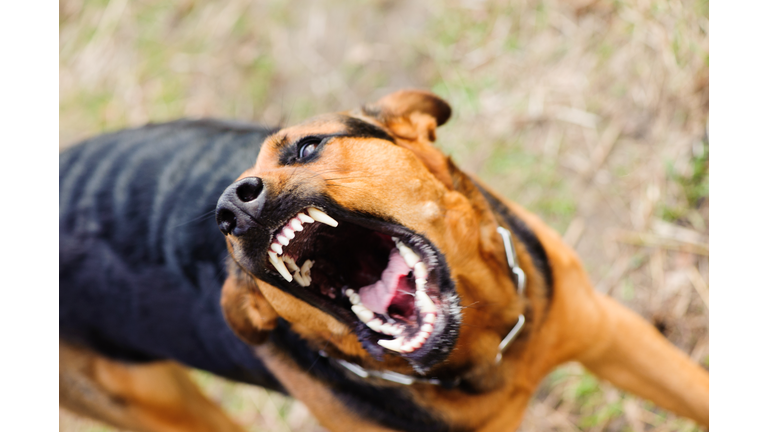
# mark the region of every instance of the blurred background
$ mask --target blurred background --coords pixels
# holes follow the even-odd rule
[[[353,108],[404,87],[429,88],[453,105],[453,118],[438,130],[438,145],[464,169],[480,176],[499,192],[542,216],[580,255],[597,289],[609,294],[650,320],[676,345],[708,369],[709,275],[708,147],[709,41],[708,0],[621,0],[405,1],[246,1],[60,0],[60,149],[102,132],[184,117],[222,117],[285,126],[319,113]],[[530,404],[521,431],[696,431],[697,426],[596,379],[577,364],[567,364],[550,374]],[[322,431],[301,403],[257,388],[238,385],[195,370],[196,382],[237,420],[254,431]],[[60,410],[60,431],[108,431],[112,429]]]

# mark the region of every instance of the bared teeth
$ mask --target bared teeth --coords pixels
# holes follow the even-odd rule
[[[297,218],[295,217],[289,222],[289,226],[295,231],[303,231],[303,229],[302,222]]]
[[[295,237],[294,229],[293,231],[289,226],[285,226],[282,231],[282,234],[290,240],[294,239]]]
[[[434,324],[436,320],[436,314],[434,313],[428,313],[423,316],[423,322],[427,324],[434,325]]]
[[[425,291],[416,291],[416,302],[417,306],[421,312],[425,314],[432,313],[436,313],[437,310],[434,304]]]
[[[301,222],[306,223],[314,223],[315,221],[314,219],[307,215],[303,213],[300,213],[296,216]]]
[[[383,323],[379,332],[388,335],[398,336],[399,335],[404,331],[404,327],[401,325],[395,325],[388,323]]]
[[[302,266],[300,270],[301,274],[305,276],[306,277],[308,277],[310,273],[310,269],[311,269],[314,263],[314,261],[310,260],[306,260]]]
[[[316,221],[323,223],[332,227],[338,227],[338,222],[328,215],[322,211],[314,207],[310,207],[306,210],[310,217]]]
[[[310,285],[311,281],[309,278],[306,278],[299,273],[297,271],[294,275],[294,278],[299,285],[303,287],[306,287]]]
[[[372,330],[376,332],[380,332],[381,327],[383,323],[382,323],[381,319],[375,318],[365,323]]]
[[[297,266],[294,260],[294,259],[289,256],[288,256],[281,257],[287,268],[290,272],[297,272],[299,269],[298,264]]]
[[[392,340],[379,340],[378,343],[381,346],[392,351],[399,352],[403,352],[402,347],[404,338],[402,337]]]
[[[269,259],[279,273],[289,282],[293,281],[293,277],[287,269],[283,261],[282,257],[277,256],[276,252],[269,251],[268,253]]]
[[[361,299],[358,293],[353,293],[349,296],[351,304],[359,304],[361,303]]]
[[[414,277],[418,279],[419,278],[426,278],[427,276],[427,272],[426,265],[422,262],[418,262],[413,266]]]
[[[426,286],[427,281],[426,280],[425,278],[419,278],[415,280],[417,290],[420,291],[424,291]]]
[[[416,287],[415,304],[421,317],[422,324],[417,333],[409,337],[405,337],[406,326],[402,323],[388,323],[377,317],[374,312],[363,305],[359,294],[352,289],[346,289],[343,294],[349,299],[353,313],[374,332],[397,338],[392,340],[378,340],[379,345],[394,352],[409,353],[422,347],[434,330],[437,317],[437,308],[426,292],[428,268],[419,255],[407,246],[397,237],[391,237],[408,267],[412,269]],[[311,284],[310,271],[313,265],[313,260],[305,260],[301,268],[291,256],[282,256],[285,247],[296,237],[296,233],[304,230],[302,224],[318,222],[334,227],[338,227],[338,222],[324,212],[314,207],[310,207],[305,210],[307,214],[299,213],[287,223],[275,236],[268,251],[269,260],[284,279],[289,282],[296,280],[297,284],[306,287]]]
[[[420,260],[419,256],[409,248],[399,241],[395,243],[402,257],[403,257],[407,264],[410,268],[414,268],[414,267]]]
[[[275,242],[271,244],[271,250],[275,252],[276,254],[281,255],[282,253],[282,245],[276,242]]]
[[[356,305],[361,303],[361,299],[359,295],[355,291],[351,289],[346,289],[345,294],[353,305]]]
[[[374,318],[374,313],[370,310],[361,304],[355,304],[357,305],[352,305],[351,309],[360,320],[366,323]]]
[[[296,268],[290,270],[294,271],[293,275],[299,285],[306,287],[311,284],[310,270],[313,264],[313,260],[306,260],[300,269],[294,262],[293,265]],[[283,258],[287,262],[290,257]],[[293,262],[293,260],[290,261]]]

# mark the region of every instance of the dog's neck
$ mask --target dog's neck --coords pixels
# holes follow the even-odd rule
[[[509,276],[516,288],[518,300],[525,302],[527,276],[519,263],[514,243],[520,243],[533,262],[536,271],[541,273],[545,281],[547,294],[551,293],[552,277],[549,262],[542,246],[538,239],[523,221],[514,214],[504,203],[467,175],[457,170],[453,175],[456,187],[480,195],[490,209],[504,248],[506,261],[509,268]],[[480,391],[487,386],[480,383],[471,371],[467,374],[454,374],[442,369],[437,377],[408,375],[392,371],[367,369],[355,363],[328,355],[320,349],[319,355],[328,359],[329,363],[364,380],[393,382],[401,385],[430,384],[449,389],[462,388],[472,392]],[[495,360],[496,365],[500,364],[504,353],[518,337],[526,325],[525,313],[520,313],[515,322],[510,325],[509,330],[502,338]],[[480,381],[487,381],[487,376]],[[452,164],[448,159],[448,165]]]

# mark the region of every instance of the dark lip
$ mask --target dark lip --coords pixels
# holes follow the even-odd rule
[[[436,246],[425,236],[417,233],[396,221],[379,216],[350,211],[330,202],[309,202],[291,206],[294,211],[289,212],[276,223],[271,224],[275,228],[268,230],[271,234],[260,239],[261,245],[254,248],[257,252],[254,263],[263,263],[248,270],[259,278],[332,316],[353,330],[366,351],[376,360],[383,360],[386,350],[377,343],[381,339],[391,338],[373,331],[357,318],[351,310],[347,300],[343,300],[343,306],[322,294],[298,285],[295,280],[289,283],[268,264],[267,252],[275,235],[280,232],[283,226],[299,212],[309,207],[315,207],[323,211],[341,224],[345,223],[354,224],[364,228],[398,238],[411,249],[419,251],[428,268],[430,280],[434,279],[439,299],[438,314],[442,317],[441,328],[436,330],[428,342],[421,348],[410,353],[397,353],[396,355],[406,358],[417,371],[424,372],[443,359],[449,354],[456,342],[461,319],[455,285],[445,258]]]

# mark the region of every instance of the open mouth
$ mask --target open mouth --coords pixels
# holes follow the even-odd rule
[[[273,269],[289,284],[298,284],[312,304],[346,322],[356,333],[363,346],[375,357],[381,358],[382,348],[405,357],[423,369],[445,357],[455,342],[459,320],[458,299],[443,256],[427,239],[400,225],[373,218],[339,212],[332,217],[315,207],[308,207],[293,216],[272,235],[267,253],[268,269]]]

